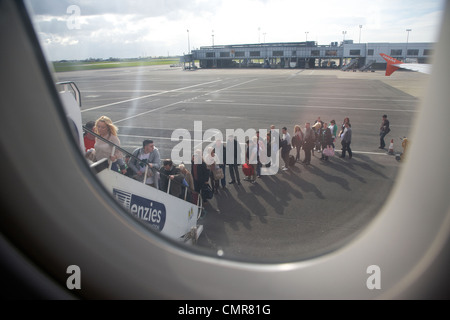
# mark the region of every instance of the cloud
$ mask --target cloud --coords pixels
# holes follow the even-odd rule
[[[113,0],[28,0],[32,8],[35,15],[43,15],[64,16],[67,12],[67,8],[74,5],[79,7],[82,15],[87,16],[93,16],[106,14],[119,15],[132,15],[144,17],[155,17],[164,16],[175,19],[178,19],[183,12],[192,12],[198,15],[202,15],[208,12],[213,12],[215,8],[221,4],[223,0],[209,0],[211,1],[200,0],[191,1],[181,0]]]
[[[298,42],[306,39],[325,44],[344,39],[343,31],[347,31],[344,38],[358,41],[361,34],[361,42],[404,42],[406,38],[406,28],[411,28],[410,41],[423,42],[432,42],[437,40],[438,25],[444,6],[444,0],[424,1],[413,1],[399,0],[394,2],[385,0],[367,1],[360,0],[308,2],[293,0],[133,0],[126,1],[119,0],[29,0],[33,13],[33,21],[51,60],[119,57],[121,58],[147,55],[158,56],[170,54],[179,55],[188,52],[188,36],[191,49],[211,45],[214,36],[214,44],[235,44],[264,42]],[[67,11],[72,5],[78,6],[79,12]]]

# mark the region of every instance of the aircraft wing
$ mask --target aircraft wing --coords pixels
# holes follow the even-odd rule
[[[431,65],[429,64],[425,64],[407,63],[401,63],[403,64],[396,65],[394,66],[398,66],[400,68],[406,69],[410,70],[424,73],[429,74],[431,73]]]
[[[381,57],[387,62],[386,72],[385,76],[389,76],[399,68],[430,74],[431,72],[431,64],[426,64],[408,63],[404,63],[394,58],[382,53],[380,53]]]

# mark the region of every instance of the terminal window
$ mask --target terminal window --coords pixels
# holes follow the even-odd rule
[[[273,56],[283,56],[284,54],[284,52],[282,51],[273,51]]]
[[[401,56],[402,54],[402,49],[392,49],[390,53],[391,56]]]
[[[220,57],[230,57],[230,52],[220,52]]]
[[[374,54],[374,49],[368,49],[368,54],[369,56],[373,56]]]
[[[360,55],[360,50],[350,50],[350,55]]]
[[[235,53],[235,57],[245,57],[245,51],[238,51],[236,52]]]
[[[207,58],[214,58],[215,56],[215,52],[207,52],[206,55]]]
[[[253,57],[259,57],[260,55],[260,51],[250,51],[250,56]]]
[[[419,50],[417,49],[408,49],[407,51],[407,55],[412,56],[418,56],[419,54]]]
[[[325,55],[328,56],[337,56],[337,51],[335,50],[326,50]]]
[[[432,49],[424,49],[423,55],[432,55],[433,51],[432,53]]]
[[[311,56],[320,56],[320,51],[318,50],[311,50]]]

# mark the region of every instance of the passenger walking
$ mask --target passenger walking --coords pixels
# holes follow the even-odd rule
[[[219,165],[218,163],[219,168],[222,169],[223,176],[220,180],[220,184],[222,188],[226,188],[226,147],[224,143],[220,140],[216,140],[215,150],[216,154],[220,160],[221,160]]]
[[[154,187],[159,189],[159,171],[161,167],[161,162],[159,150],[155,146],[153,140],[145,139],[141,148],[138,148],[133,151],[133,157],[129,161],[128,165],[134,173],[133,178],[139,181],[143,181],[146,170],[146,166],[148,166],[146,184]]]
[[[186,168],[184,164],[181,164],[177,167],[181,170],[180,171],[184,176],[184,180],[185,178],[188,189],[192,191],[195,190],[193,177],[190,171]]]
[[[250,181],[251,183],[255,183],[257,174],[256,175],[257,161],[257,151],[258,147],[257,138],[255,135],[252,139],[247,141],[247,146],[248,144],[246,155],[246,164],[248,164],[251,168],[252,166],[251,174],[245,176],[247,177],[243,180]]]
[[[256,175],[259,179],[261,175],[261,166],[262,168],[261,158],[263,155],[265,151],[264,149],[263,151],[263,145],[264,141],[263,140],[259,135],[259,130],[256,131],[257,144],[256,148],[257,152],[257,158]]]
[[[344,118],[343,122],[340,128],[339,135],[339,137],[341,137],[345,129],[345,123],[350,123],[350,121],[348,117]]]
[[[105,116],[102,116],[96,120],[95,125],[98,134],[102,139],[96,138],[96,141],[94,147],[95,152],[93,154],[95,161],[97,161],[105,158],[109,159],[112,163],[111,170],[118,172],[119,171],[125,174],[126,172],[126,168],[122,153],[117,147],[115,150],[113,155],[112,153],[113,149],[113,145],[108,143],[103,140],[109,141],[118,146],[120,146],[120,141],[117,135],[118,129],[113,123],[109,117]]]
[[[331,120],[330,122],[330,126],[329,127],[331,131],[332,137],[332,144],[333,148],[335,148],[335,144],[334,144],[336,140],[337,132],[338,128],[336,124],[335,120]]]
[[[160,169],[160,190],[170,194],[177,197],[180,197],[183,185],[184,176],[178,168],[174,166],[171,159],[166,159],[163,161],[163,165]]]
[[[315,141],[315,134],[311,127],[310,123],[309,122],[305,124],[305,129],[303,147],[305,154],[305,158],[302,162],[306,165],[309,165],[311,161],[311,154],[313,147],[314,149]]]
[[[222,170],[219,166],[219,159],[217,155],[215,153],[215,149],[209,146],[207,155],[205,157],[205,162],[210,172],[210,179],[211,185],[213,192],[217,194],[218,192],[220,179],[222,179],[223,175]]]
[[[328,161],[329,158],[326,154],[325,156],[325,151],[328,147],[332,147],[332,143],[333,139],[332,138],[332,134],[330,129],[327,124],[328,123],[324,123],[321,134],[322,141],[321,139],[322,147],[322,157],[319,159]]]
[[[94,148],[95,146],[95,136],[89,132],[87,131],[85,131],[84,135],[84,139],[85,151],[87,151]],[[95,133],[95,121],[88,121],[85,126],[86,128],[87,129]]]
[[[322,122],[316,120],[316,121],[312,127],[312,128],[314,135],[314,147],[312,150],[312,154],[314,155],[314,150],[315,148],[315,151],[321,152],[320,132],[320,131],[322,127]]]
[[[380,144],[379,149],[384,149],[385,147],[385,143],[384,139],[386,135],[390,132],[390,123],[388,119],[386,114],[382,116],[382,122],[380,128],[380,134],[379,132],[380,138]]]
[[[193,195],[193,203],[197,203],[198,196],[205,185],[208,185],[209,177],[209,171],[205,162],[202,156],[202,151],[198,149],[194,153],[192,157],[192,174],[194,182],[194,188],[195,192]],[[203,199],[203,203],[207,203],[207,199]]]
[[[342,149],[342,153],[341,158],[345,158],[346,151],[348,151],[349,159],[353,158],[352,157],[352,151],[350,147],[351,142],[352,138],[352,131],[351,126],[349,122],[347,122],[343,125],[345,125],[345,128],[341,138]]]
[[[318,117],[315,121],[312,127],[315,133],[316,133],[315,150],[319,152],[321,152],[321,139],[320,135],[324,125],[324,122],[322,121],[320,116],[318,116]],[[314,151],[313,154],[314,156]]]
[[[271,141],[272,148],[272,152],[274,152],[274,150],[279,150],[281,141],[281,137],[278,133],[278,135],[275,134],[275,129],[276,131],[275,125],[271,125],[270,127]],[[276,139],[276,136],[278,136],[278,139]]]
[[[295,159],[296,161],[300,161],[300,154],[301,148],[303,144],[303,133],[301,128],[300,125],[295,125],[294,130],[294,134],[292,138],[292,145],[296,150],[296,155]]]
[[[226,153],[229,158],[226,162],[229,168],[230,175],[231,179],[229,183],[232,184],[236,182],[239,186],[240,184],[239,165],[243,162],[237,160],[241,158],[241,149],[236,137],[230,135],[227,140],[226,147]]]
[[[193,177],[190,171],[186,168],[184,164],[180,164],[178,167],[180,171],[184,176],[183,187],[182,186],[181,198],[185,199],[187,201],[191,202],[192,200],[192,195],[195,189],[194,186],[194,182]]]
[[[283,127],[282,130],[283,137],[281,141],[281,152],[282,158],[285,164],[282,168],[283,172],[289,170],[289,155],[290,151],[292,148],[291,141],[291,137],[286,127]]]

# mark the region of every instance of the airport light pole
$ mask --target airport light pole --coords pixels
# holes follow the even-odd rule
[[[214,47],[214,30],[212,30],[212,47]]]
[[[189,33],[189,29],[187,29],[188,41],[188,54],[190,54],[190,44]]]
[[[360,30],[359,35],[359,43],[361,43],[361,31],[363,26],[361,25],[359,25]]]
[[[308,33],[310,32],[305,32],[306,38],[306,43],[308,40]]]
[[[406,63],[408,46],[409,38],[409,32],[413,30],[411,29],[406,29],[407,35],[406,47],[405,54],[405,61]]]
[[[345,41],[345,36],[347,32],[348,31],[342,31],[343,37],[343,45]]]

